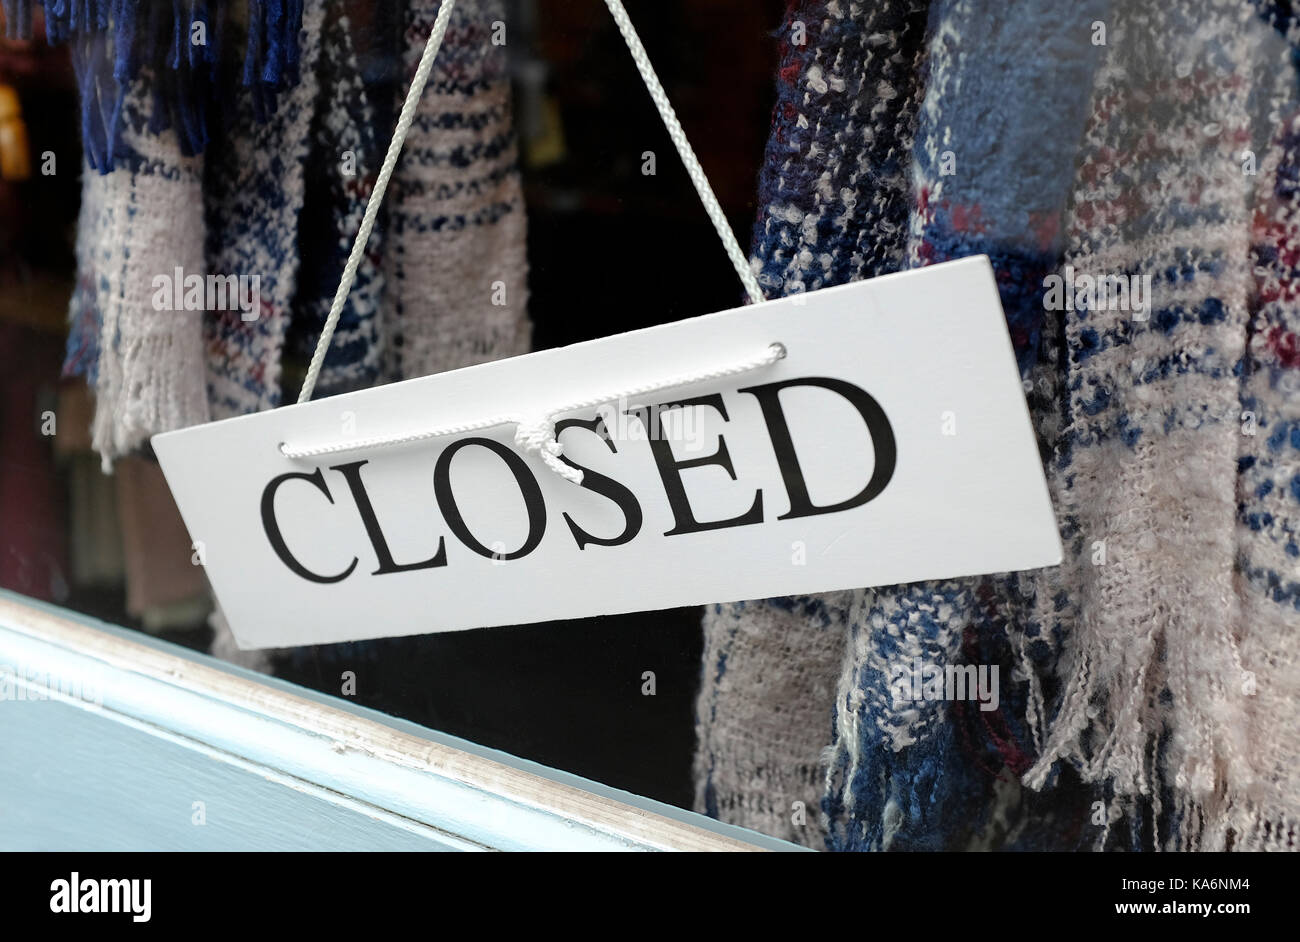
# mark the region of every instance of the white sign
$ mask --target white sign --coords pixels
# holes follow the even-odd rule
[[[245,648],[306,645],[524,623],[1027,569],[1060,562],[1059,537],[991,268],[982,256],[156,436],[154,448],[234,635]],[[576,484],[515,444],[515,427],[504,425],[384,447],[362,444],[526,412],[537,414],[604,395],[605,404],[563,413],[556,424],[563,465],[585,472]],[[619,401],[619,391],[751,359],[782,344],[787,356],[743,373]],[[285,452],[347,446],[364,446],[311,458],[286,458]]]

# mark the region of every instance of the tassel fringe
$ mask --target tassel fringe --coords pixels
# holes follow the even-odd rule
[[[209,141],[209,120],[214,111],[219,81],[221,42],[227,26],[226,8],[231,0],[42,0],[48,42],[69,45],[80,88],[82,136],[89,165],[101,173],[111,172],[120,140],[122,104],[128,86],[146,67],[153,74],[154,102],[147,129],[154,134],[175,128],[182,156],[202,154]],[[276,92],[298,82],[303,0],[248,0],[248,26],[241,82],[253,97],[256,117],[263,122],[274,109]],[[34,0],[1,0],[8,38],[31,38]]]

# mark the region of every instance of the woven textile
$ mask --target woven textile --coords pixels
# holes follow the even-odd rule
[[[383,156],[369,87],[362,80],[346,16],[327,14],[322,41],[320,100],[312,119],[311,141],[304,172],[305,195],[298,227],[299,270],[286,350],[300,362],[309,362],[327,319],[354,236],[357,232]],[[321,397],[368,387],[380,379],[381,353],[380,326],[384,281],[379,262],[384,250],[385,226],[377,224],[370,236],[318,377],[315,395]]]
[[[937,0],[931,8],[928,72],[912,169],[913,207],[909,225],[908,268],[981,253],[991,258],[1019,365],[1027,371],[1035,361],[1044,318],[1042,278],[1056,267],[1061,251],[1061,230],[1092,82],[1102,47],[1092,46],[1089,24],[1105,19],[1106,3],[1081,3],[1070,17],[1061,17],[1058,5],[1046,0],[998,10],[967,0]],[[994,781],[967,758],[947,702],[898,697],[890,682],[900,668],[918,662],[942,668],[961,663],[966,632],[980,615],[977,598],[978,580],[967,579],[858,592],[849,621],[850,639],[836,702],[836,732],[827,805],[837,849],[940,849],[962,839],[961,830],[978,824]],[[1023,87],[1039,91],[1010,109],[1005,105]]]
[[[920,88],[919,76],[927,4],[910,0],[888,0],[867,5],[820,2],[791,2],[780,30],[781,52],[777,102],[760,185],[759,214],[754,233],[753,264],[760,283],[769,297],[805,291],[894,271],[904,259],[910,192],[907,175]],[[829,740],[834,684],[843,654],[849,592],[816,597],[778,599],[712,607],[705,614],[703,667],[697,705],[696,808],[715,817],[815,847],[825,842],[817,809],[823,777],[820,755]]]
[[[71,43],[82,101],[82,135],[87,161],[77,243],[78,280],[71,307],[66,375],[86,375],[97,393],[93,443],[108,468],[113,458],[138,450],[154,434],[253,409],[278,397],[278,356],[293,278],[285,276],[283,258],[292,256],[302,186],[295,187],[292,159],[282,182],[275,180],[270,152],[248,149],[251,135],[264,145],[295,135],[314,95],[315,81],[299,82],[301,7],[259,6],[252,20],[226,16],[225,5],[169,10],[165,22],[159,5],[136,8],[115,4],[46,4],[49,38]],[[262,167],[261,191],[274,195],[281,212],[257,234],[251,233],[250,206],[234,207],[238,194],[227,199],[221,188],[247,164]],[[273,303],[244,312],[228,293],[220,311],[210,312],[215,295],[205,284],[192,292],[190,279],[207,282],[210,274],[262,281]],[[248,45],[235,105],[218,117],[215,89],[223,33]],[[306,60],[313,79],[325,2],[308,3]],[[220,387],[230,369],[245,369],[235,392]],[[287,109],[273,111],[275,91],[292,85]],[[239,356],[246,335],[268,337],[270,341]],[[222,121],[217,147],[210,147],[210,122]],[[211,401],[204,377],[211,371],[216,382]]]
[[[77,43],[84,109],[100,118],[115,95],[107,123],[84,126],[89,164],[78,243],[79,274],[65,372],[89,377],[97,387],[96,444],[106,462],[137,449],[154,433],[280,405],[281,365],[285,354],[306,358],[318,339],[390,131],[377,127],[340,0],[308,0],[304,4],[254,3],[250,17],[237,5],[176,9],[176,30],[210,25],[213,43],[248,49],[232,95],[218,96],[221,58],[155,53],[123,25],[135,8],[105,4],[84,17],[80,7],[52,17],[51,35]],[[506,69],[500,2],[459,3],[388,194],[386,211],[369,242],[321,374],[318,396],[525,352],[529,347],[524,212]],[[175,273],[238,282],[242,303],[160,312],[151,304],[152,278]],[[411,0],[404,13],[402,96],[437,13],[437,2]],[[152,37],[167,24],[130,20]],[[144,220],[131,208],[148,203]]]
[[[307,0],[304,6],[300,58],[303,79],[281,94],[272,117],[260,116],[257,100],[243,95],[225,116],[219,143],[208,150],[205,188],[207,271],[224,276],[234,275],[250,286],[257,278],[257,310],[247,311],[237,305],[209,311],[203,319],[207,391],[214,420],[254,412],[281,404],[280,366],[296,294],[299,259],[299,226],[306,193],[305,170],[312,143],[312,122],[319,99],[326,0]],[[328,36],[337,40],[341,31],[332,28]]]
[[[467,366],[528,351],[532,331],[527,316],[525,218],[504,41],[504,12],[501,0],[473,0],[456,5],[387,196],[392,243],[382,265],[389,289],[383,326],[385,371],[394,380]],[[440,7],[434,0],[409,0],[404,31],[405,92]]]
[[[154,433],[208,421],[210,411],[201,379],[204,367],[201,312],[186,309],[158,311],[154,306],[154,278],[181,269],[186,272],[203,272],[202,158],[181,156],[171,136],[151,134],[144,110],[149,89],[147,76],[123,99],[116,173],[84,175],[76,248],[78,278],[71,304],[71,325],[65,373],[88,375],[97,395],[91,442],[108,467],[111,458],[134,451]],[[112,356],[100,357],[100,350],[112,350]]]
[[[982,252],[991,256],[1034,419],[1064,542],[1065,561],[1059,568],[851,593],[844,619],[848,642],[832,715],[824,810],[828,847],[852,850],[961,848],[1297,848],[1297,697],[1300,696],[1300,357],[1296,317],[1296,30],[1287,6],[1224,0],[1077,4],[1019,3],[1012,12],[963,0],[936,0],[929,14],[922,99],[911,168],[905,265],[918,265]],[[1000,706],[987,714],[968,703],[908,700],[889,687],[899,662],[998,667]],[[778,658],[763,660],[765,690],[797,690],[801,703],[719,698],[713,678],[719,645],[709,644],[700,701],[735,711],[724,721],[733,728],[819,712],[817,684],[783,677]],[[735,607],[727,633],[760,652],[784,645],[788,678],[824,671],[826,653],[788,642],[815,633],[826,618],[773,628]],[[714,767],[700,766],[701,791],[715,793],[709,811],[759,827],[763,818],[734,810],[760,804],[720,795],[714,712],[700,712],[701,742],[711,747]],[[850,216],[808,227],[802,271],[834,271],[822,248],[872,234],[853,230]],[[784,770],[752,785],[804,772],[811,747],[774,734],[762,761]],[[844,124],[857,102],[851,95],[830,102],[806,127]],[[814,151],[804,177],[841,163]],[[1123,278],[1126,291],[1109,297],[1094,290],[1104,279]],[[758,268],[788,268],[757,242]],[[766,830],[790,837],[788,827],[769,818]],[[766,180],[780,159],[769,146]]]
[[[1036,624],[1064,637],[1064,698],[1027,782],[1040,787],[1055,762],[1066,759],[1087,780],[1103,782],[1131,821],[1146,820],[1150,833],[1120,835],[1129,846],[1296,849],[1300,807],[1296,699],[1300,684],[1297,548],[1296,378],[1285,351],[1294,347],[1294,197],[1296,81],[1291,48],[1250,5],[1222,0],[1187,4],[1130,3],[1117,10],[1112,45],[1096,84],[1068,230],[1066,262],[1076,271],[1150,276],[1153,288],[1149,318],[1091,303],[1065,315],[1070,381],[1051,475],[1067,548],[1065,565],[1036,577]]]

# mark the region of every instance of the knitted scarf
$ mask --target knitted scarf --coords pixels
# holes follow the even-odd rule
[[[895,271],[904,258],[910,194],[906,171],[916,119],[926,3],[921,0],[888,0],[864,6],[814,0],[791,2],[779,33],[781,50],[777,101],[762,173],[752,259],[760,283],[769,297],[806,291]],[[825,842],[816,811],[822,789],[821,751],[827,743],[834,684],[842,659],[850,592],[711,607],[705,614],[703,670],[697,703],[696,808],[712,816],[813,847]]]
[[[354,234],[358,231],[383,156],[368,86],[362,80],[345,16],[327,16],[322,44],[320,102],[313,116],[304,180],[305,191],[297,241],[299,259],[298,288],[284,351],[302,364],[310,361],[327,318]],[[373,229],[318,377],[316,395],[322,397],[365,388],[379,381],[382,350],[380,339],[384,279],[378,260],[383,255],[385,228],[381,223]]]
[[[208,312],[203,321],[207,390],[214,420],[275,407],[281,403],[281,360],[298,290],[300,221],[306,193],[305,175],[318,111],[326,111],[343,93],[360,91],[352,77],[329,73],[329,88],[321,89],[326,66],[346,61],[355,70],[344,22],[324,31],[327,0],[307,0],[303,9],[303,29],[300,47],[302,79],[281,94],[272,117],[260,116],[257,100],[243,95],[222,117],[221,147],[210,150],[204,192],[208,272],[257,282],[259,307],[252,314],[232,305]],[[348,218],[346,201],[333,222],[340,225]],[[339,15],[339,3],[329,3],[332,21]],[[322,48],[326,38],[335,46],[327,57]],[[336,229],[335,238],[345,240],[349,234]],[[325,113],[320,120],[345,118]],[[310,307],[314,297],[301,302]]]
[[[908,264],[918,266],[978,253],[990,256],[1016,354],[1023,371],[1034,366],[1044,319],[1042,278],[1056,266],[1061,250],[1060,233],[1092,77],[1101,49],[1091,45],[1088,24],[1106,19],[1106,3],[1083,3],[1066,19],[1051,0],[1037,0],[999,11],[967,0],[936,0],[931,11],[927,82],[914,154]],[[900,667],[917,663],[941,667],[961,663],[966,632],[976,617],[978,580],[964,579],[858,592],[850,619],[849,651],[841,673],[827,807],[834,846],[841,849],[938,849],[952,845],[957,831],[978,821],[993,781],[960,756],[963,746],[945,701],[902,699],[890,685]],[[1025,87],[1039,90],[1010,109],[1002,106]],[[1042,53],[1024,54],[1030,44]]]
[[[1149,834],[1131,828],[1126,843],[1178,848],[1297,849],[1300,784],[1295,696],[1300,689],[1297,541],[1295,426],[1300,388],[1288,350],[1295,350],[1295,25],[1252,16],[1254,4],[1215,0],[1170,6],[1148,1],[1117,8],[1112,42],[1095,87],[1068,231],[1067,261],[1076,271],[1149,274],[1154,286],[1149,322],[1093,304],[1067,313],[1068,393],[1051,479],[1068,549],[1064,565],[1036,577],[1034,621],[1066,638],[1061,705],[1027,783],[1040,788],[1060,759],[1072,764],[1086,780],[1104,782],[1131,822],[1147,822]],[[1265,20],[1290,32],[1290,46]]]
[[[122,99],[114,157],[115,173],[84,173],[76,249],[78,274],[70,310],[70,329],[65,375],[85,375],[97,393],[91,445],[103,456],[106,471],[112,458],[134,451],[155,432],[208,421],[210,412],[201,379],[204,367],[201,315],[197,310],[154,310],[154,277],[176,272],[203,272],[202,157],[183,157],[172,136],[150,133],[145,110],[152,78],[145,74]]]
[[[226,4],[177,7],[169,45],[138,40],[165,32],[155,13],[127,4],[47,6],[51,35],[85,47],[77,62],[88,163],[78,238],[78,287],[72,306],[66,373],[86,375],[96,388],[95,445],[106,461],[139,448],[153,433],[280,405],[282,358],[314,349],[377,169],[382,144],[339,0],[305,0],[304,4],[250,0],[249,10]],[[319,396],[524,352],[529,344],[523,203],[511,117],[504,46],[493,39],[504,14],[499,0],[459,3],[388,195],[389,231],[376,227],[317,385]],[[154,311],[152,278],[179,274],[215,275],[257,285],[257,310],[233,306]],[[411,0],[403,13],[404,78],[409,81],[439,6],[435,0]],[[216,48],[220,39],[247,49],[242,74],[225,82]],[[211,43],[199,57],[178,38],[211,24]],[[244,92],[225,98],[216,91],[243,83]]]
[[[402,160],[388,190],[390,230],[394,245],[384,256],[383,270],[388,284],[384,352],[386,373],[393,379],[405,379],[524,353],[531,346],[531,329],[527,314],[525,219],[504,38],[497,25],[504,24],[503,0],[477,0],[456,6],[405,145]],[[403,94],[413,74],[439,8],[436,0],[410,0],[405,16]]]
[[[835,701],[824,810],[830,847],[838,849],[1001,847],[1294,847],[1300,786],[1295,774],[1298,604],[1296,520],[1297,376],[1294,300],[1296,146],[1294,40],[1289,11],[1232,0],[1203,0],[1187,5],[1088,3],[1063,18],[1058,5],[1026,2],[1007,14],[967,0],[935,0],[930,11],[924,89],[912,160],[908,265],[984,252],[993,260],[1066,545],[1065,563],[1051,570],[855,592],[844,616],[849,638]],[[825,668],[826,649],[788,641],[816,636],[821,616],[798,626],[768,625],[736,606],[725,634],[709,624],[699,713],[701,806],[715,814],[791,837],[788,825],[745,811],[744,788],[771,778],[768,766],[804,775],[812,744],[771,736],[762,751],[721,749],[719,729],[820,712],[817,685],[798,679]],[[1001,708],[987,715],[964,704],[894,699],[892,670],[918,656],[924,663],[999,665]],[[825,103],[823,74],[807,72],[805,93],[777,113],[764,178],[786,161],[778,144],[791,130],[846,126],[859,105],[851,94]],[[1044,274],[1151,276],[1154,291],[1142,316],[1084,296],[1064,309],[1045,294]],[[830,246],[877,235],[844,216],[804,229],[803,259],[827,260]],[[797,703],[745,701],[719,683],[744,658],[762,665],[765,689],[796,694]],[[874,131],[849,139],[865,161],[880,160]],[[810,178],[840,163],[819,147],[808,152]],[[769,244],[756,242],[756,268],[785,264]],[[834,47],[816,36],[804,62],[835,56]],[[728,651],[719,671],[717,633],[752,648]],[[781,83],[802,73],[786,58]],[[787,20],[808,15],[808,4],[794,4]],[[805,599],[782,605],[803,614]]]

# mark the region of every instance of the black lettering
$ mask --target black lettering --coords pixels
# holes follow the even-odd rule
[[[776,519],[783,520],[848,510],[865,504],[879,495],[891,480],[896,464],[896,442],[889,420],[876,400],[864,390],[848,382],[830,378],[803,378],[739,389],[741,393],[752,393],[759,401],[791,505],[790,511]],[[830,506],[817,506],[812,502],[792,440],[788,423],[779,399],[779,391],[794,386],[809,386],[823,388],[838,394],[850,402],[865,420],[875,454],[874,472],[863,490],[853,497]]]
[[[371,575],[377,575],[441,567],[447,565],[445,538],[440,537],[437,551],[432,558],[419,562],[406,564],[397,564],[392,555],[361,477],[361,468],[369,462],[362,460],[330,468],[344,475],[379,563],[379,568]]]
[[[668,536],[761,523],[763,518],[761,490],[757,491],[753,506],[744,514],[727,520],[700,522],[695,519],[681,477],[681,471],[702,466],[715,465],[722,467],[733,480],[737,479],[725,440],[719,433],[718,450],[710,455],[680,461],[674,456],[670,442],[663,436],[649,434],[648,439],[675,521],[675,526],[663,535]],[[721,393],[709,395],[663,404],[655,408],[662,410],[674,408],[703,407],[716,409],[724,421],[729,421]],[[626,413],[633,417],[636,410]]]
[[[578,465],[565,456],[560,456],[563,462],[584,472],[581,486],[608,498],[622,510],[626,523],[621,534],[611,539],[593,536],[580,528],[567,513],[562,514],[581,551],[590,543],[605,546],[618,546],[629,542],[637,536],[643,523],[642,510],[632,491],[621,483],[599,473]],[[615,445],[603,428],[603,419],[598,418],[591,420],[566,419],[557,422],[555,427],[557,438],[566,428],[581,427],[593,432],[605,440],[611,452],[618,453]]]
[[[312,572],[298,562],[289,550],[280,530],[275,514],[274,501],[276,493],[281,485],[291,480],[304,480],[311,483],[326,496],[330,503],[335,504],[324,480],[322,469],[317,468],[313,473],[293,472],[283,474],[273,479],[264,490],[261,501],[261,514],[264,530],[274,551],[290,570],[301,577],[310,581],[324,584],[337,583],[348,577],[359,563],[355,556],[347,569],[337,576],[321,576]]]
[[[482,438],[467,438],[454,443],[444,450],[436,463],[434,475],[435,496],[445,520],[455,536],[467,547],[486,558],[512,560],[526,556],[536,548],[544,535],[546,523],[546,509],[541,489],[532,475],[524,459],[509,447],[493,440]],[[472,445],[478,445],[487,448],[500,456],[515,477],[525,502],[529,519],[529,532],[523,545],[515,552],[508,554],[498,554],[480,543],[469,531],[456,503],[449,478],[451,460],[459,450]]]

